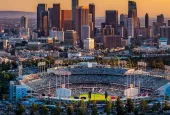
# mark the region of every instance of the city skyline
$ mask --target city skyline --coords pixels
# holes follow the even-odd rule
[[[11,1],[9,0],[5,0],[7,1],[1,1],[0,8],[0,10],[5,11],[3,10],[14,11],[21,11],[36,12],[36,7],[38,3],[48,3],[48,7],[52,7],[52,4],[55,3],[61,3],[61,9],[67,9],[65,10],[71,9],[71,0],[23,0],[25,1],[19,0],[14,0],[15,2],[14,1],[11,7]],[[148,13],[150,17],[155,17],[161,13],[165,15],[165,17],[170,17],[170,12],[167,12],[170,10],[166,10],[169,8],[170,1],[168,0],[141,0],[135,0],[137,3],[138,13],[139,17],[144,17],[146,13]],[[95,3],[96,7],[96,17],[101,17],[105,16],[105,10],[118,10],[119,14],[125,13],[125,14],[129,13],[127,12],[128,6],[128,0],[105,0],[105,2],[104,2],[101,0],[80,0],[80,5],[83,5],[88,6],[89,3]],[[24,7],[26,6],[21,4],[27,4],[27,7]],[[16,7],[13,7],[14,6]]]

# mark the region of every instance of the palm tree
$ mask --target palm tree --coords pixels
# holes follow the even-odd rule
[[[72,104],[70,104],[67,108],[67,115],[73,115],[74,109]]]
[[[88,94],[89,102],[91,99],[91,90]]]
[[[140,107],[142,112],[145,113],[147,109],[147,102],[143,100],[140,102]]]
[[[107,91],[106,93],[105,91],[105,99],[107,102],[108,95]]]
[[[119,97],[118,97],[116,101],[115,108],[116,106],[117,115],[124,115],[125,114],[124,111],[123,104]]]
[[[30,115],[36,115],[37,113],[38,105],[33,103],[31,109]]]
[[[61,102],[58,102],[56,106],[56,115],[60,115],[61,113]]]
[[[104,110],[105,113],[107,113],[107,115],[110,115],[110,112],[112,104],[109,100],[109,102],[106,102],[106,106]]]
[[[25,110],[24,106],[20,103],[17,104],[16,115],[22,115],[25,111]]]
[[[8,113],[12,111],[12,104],[8,104]]]
[[[83,99],[80,101],[79,114],[80,115],[84,115],[86,112],[86,106],[87,108],[86,104]]]
[[[95,99],[93,102],[92,108],[92,112],[91,115],[98,115],[98,111]]]
[[[40,113],[43,115],[48,115],[49,110],[46,106],[42,105],[42,111]]]
[[[127,104],[126,105],[128,114],[129,113],[130,113],[134,111],[134,105],[131,99],[127,99]]]

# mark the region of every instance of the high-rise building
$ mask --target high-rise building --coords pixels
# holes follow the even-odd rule
[[[90,36],[93,37],[94,37],[94,29],[93,25],[94,27],[92,20],[92,14],[89,13],[89,18],[88,16],[89,20],[90,32]]]
[[[76,45],[77,39],[77,35],[76,31],[72,30],[67,30],[64,34],[64,44],[67,45],[72,45],[70,46],[75,45]]]
[[[40,28],[41,22],[41,12],[42,12],[46,11],[47,5],[48,4],[38,4],[37,9],[37,29],[40,30],[41,26]]]
[[[170,20],[168,20],[168,26],[170,26]]]
[[[168,26],[161,26],[160,29],[160,37],[163,38],[167,38],[168,39],[168,43],[170,43],[170,27]]]
[[[102,35],[105,36],[111,35],[115,35],[114,27],[113,29],[111,25],[106,25],[105,28],[102,29]]]
[[[61,13],[61,27],[64,31],[68,30],[72,30],[73,29],[72,26],[72,11],[70,10],[62,10]]]
[[[89,25],[89,11],[88,7],[84,6],[80,6],[82,7],[77,7],[76,14],[76,18],[77,16],[76,21],[76,31],[78,35],[79,38],[77,39],[81,40],[81,30],[82,26],[87,25]]]
[[[21,28],[23,28],[27,29],[28,27],[28,18],[24,16],[22,16],[21,19]]]
[[[135,16],[136,18],[137,16],[137,7],[136,2],[129,0],[128,3],[128,18],[131,18]]]
[[[52,27],[53,22],[52,24],[53,16],[53,8],[48,8],[49,14],[49,27],[52,28],[53,26]]]
[[[124,14],[121,14],[120,17],[120,26],[123,27],[127,28],[128,24],[128,15]]]
[[[90,4],[89,5],[89,13],[92,14],[92,18],[93,26],[93,36],[95,34],[95,30],[94,32],[95,28],[95,5],[96,4],[92,3]]]
[[[79,5],[79,0],[72,0],[72,18],[73,24],[73,28],[75,31],[77,26],[76,25],[76,16],[77,18],[76,14],[76,10]]]
[[[148,28],[149,26],[149,17],[148,13],[146,13],[145,18],[145,28]]]
[[[110,35],[108,36],[104,36],[103,41],[104,39],[104,48],[111,48],[109,49],[113,48],[117,48],[120,47],[118,48],[122,47],[122,42],[121,41],[122,37],[117,35],[112,35],[114,36]]]
[[[160,23],[164,23],[164,16],[165,15],[161,14],[157,16],[157,22]]]
[[[88,25],[84,25],[83,27],[82,25],[81,32],[81,39],[82,41],[87,38],[90,38],[90,26]]]
[[[128,3],[128,18],[134,18],[134,28],[140,28],[140,21],[138,17],[137,10],[137,5],[135,1],[133,1],[129,0]]]
[[[49,12],[47,11],[43,11],[45,12],[41,12],[41,36],[43,36],[47,37],[49,34]]]
[[[134,18],[128,18],[128,37],[130,37],[134,38],[134,28],[135,30],[134,25]]]
[[[105,21],[107,25],[113,25],[111,26],[115,29],[115,33],[117,33],[118,23],[118,11],[116,10],[107,10],[106,13],[106,17]]]
[[[94,49],[94,39],[90,38],[87,38],[83,40],[84,45],[84,49],[89,50]]]
[[[53,22],[53,27],[56,27],[57,29],[61,29],[61,21],[60,23],[61,19],[61,4],[59,3],[55,4],[53,4],[53,17],[52,24]]]

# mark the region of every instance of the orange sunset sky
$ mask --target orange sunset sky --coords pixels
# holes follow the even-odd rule
[[[61,3],[62,5],[62,9],[71,9],[71,0],[0,0],[0,10],[8,10],[27,11],[36,12],[36,7],[38,3],[48,3],[48,6],[51,7],[52,5],[52,3]],[[137,2],[138,12],[139,17],[143,17],[147,11],[149,13],[150,17],[154,17],[159,14],[162,13],[166,16],[164,17],[170,17],[170,0],[134,0]],[[102,16],[104,16],[105,12],[105,10],[112,10],[110,9],[118,10],[120,15],[120,13],[127,13],[127,7],[128,9],[127,3],[128,5],[128,0],[80,0],[80,5],[87,5],[90,3],[95,3],[96,5],[96,15],[97,17]]]

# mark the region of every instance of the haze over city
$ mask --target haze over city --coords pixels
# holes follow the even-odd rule
[[[48,6],[51,7],[53,3],[61,3],[62,5],[62,9],[71,9],[71,0],[11,0],[1,0],[0,9],[1,10],[10,10],[23,11],[36,12],[36,7],[38,3],[48,3]],[[170,13],[169,10],[166,10],[169,8],[170,0],[134,0],[137,2],[138,12],[139,17],[144,17],[144,16],[146,12],[149,13],[150,17],[156,17],[157,14],[164,14],[165,17],[170,17]],[[95,3],[96,5],[96,17],[103,17],[105,13],[105,10],[118,10],[120,15],[122,13],[127,13],[128,0],[80,0],[80,5],[87,5],[90,3]]]

